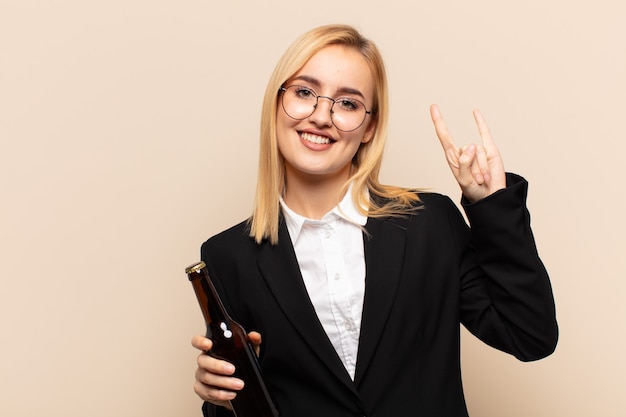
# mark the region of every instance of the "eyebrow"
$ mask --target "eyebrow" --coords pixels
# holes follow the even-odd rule
[[[298,80],[307,82],[319,88],[323,85],[318,79],[307,75],[300,75],[292,79],[294,81]],[[363,93],[357,89],[349,87],[343,87],[338,88],[337,93],[340,94],[348,94],[360,96],[361,98],[365,100]]]

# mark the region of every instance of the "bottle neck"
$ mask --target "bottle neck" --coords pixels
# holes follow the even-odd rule
[[[192,279],[192,284],[195,291],[207,325],[214,324],[225,321],[230,321],[230,318],[226,312],[216,291],[207,274],[199,273],[198,276]]]

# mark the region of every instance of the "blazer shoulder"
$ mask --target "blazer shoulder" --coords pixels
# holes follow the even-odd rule
[[[201,247],[202,255],[211,253],[211,257],[224,256],[235,253],[241,253],[255,246],[257,246],[253,238],[249,236],[249,227],[248,220],[245,220],[211,237],[204,242]]]
[[[420,204],[425,207],[432,206],[446,206],[451,204],[454,205],[454,204],[449,196],[435,192],[419,192],[418,196],[421,201],[416,204]]]
[[[460,208],[455,204],[449,196],[435,192],[419,192],[418,196],[420,200],[416,209],[409,217],[409,223],[414,227],[423,227],[426,225],[431,228],[438,228],[442,231],[450,227],[459,232],[463,231],[467,225]]]
[[[370,217],[368,220],[369,231],[375,224],[388,225],[392,225],[407,230],[419,229],[423,231],[425,227],[431,228],[444,227],[451,222],[456,223],[463,218],[457,207],[447,195],[433,192],[418,191],[417,195],[420,201],[416,201],[401,214],[382,217]]]
[[[435,207],[454,206],[454,204],[448,196],[436,192],[417,190],[414,192],[418,198],[418,200],[411,203],[410,206],[406,207],[406,214],[412,215],[418,213],[422,210],[431,207]],[[384,206],[392,202],[388,198],[376,196],[371,197],[378,206]]]
[[[417,194],[420,201],[414,203],[415,211],[413,212],[411,217],[416,216],[425,216],[440,215],[442,214],[458,212],[458,208],[449,196],[435,192],[427,192],[421,191]]]

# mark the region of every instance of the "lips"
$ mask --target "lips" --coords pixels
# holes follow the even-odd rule
[[[300,132],[300,137],[304,140],[311,143],[318,144],[329,144],[335,142],[335,140],[325,136],[321,136],[310,133],[304,132]]]

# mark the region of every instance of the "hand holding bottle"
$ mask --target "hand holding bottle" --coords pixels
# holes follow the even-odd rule
[[[211,340],[202,335],[193,336],[192,343],[193,347],[202,351],[197,360],[198,366],[195,375],[195,380],[194,389],[197,395],[202,399],[216,405],[232,409],[230,402],[236,395],[236,392],[240,390],[244,384],[242,380],[231,376],[235,373],[235,368],[230,362],[218,359],[206,354],[214,345]],[[259,354],[259,350],[262,339],[258,332],[250,332],[248,335],[249,340],[254,347],[257,355]]]
[[[210,277],[205,263],[201,260],[184,269],[192,285],[202,311],[207,327],[207,338],[194,338],[194,345],[208,354],[207,358],[200,356],[198,360],[198,371],[195,379],[201,383],[195,387],[206,396],[206,400],[214,404],[231,408],[237,417],[278,417],[278,413],[263,380],[261,367],[258,361],[259,348],[261,341],[260,334],[250,336],[241,325],[230,317]]]

